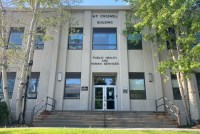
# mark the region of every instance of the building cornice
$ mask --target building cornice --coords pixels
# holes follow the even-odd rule
[[[66,7],[66,10],[73,11],[126,11],[131,10],[131,6],[72,6],[70,7]],[[16,8],[8,8],[5,10],[13,12],[28,12],[31,10],[27,8],[28,9],[20,9],[20,10]],[[55,11],[56,8],[47,8],[43,11],[47,12],[51,12]]]

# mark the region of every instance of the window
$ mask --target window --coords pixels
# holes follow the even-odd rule
[[[8,93],[10,100],[12,97],[13,91],[15,82],[16,74],[15,72],[9,72],[7,73],[8,85]],[[1,73],[0,84],[0,99],[3,99],[4,98],[3,94],[2,83],[2,75]]]
[[[69,98],[76,99],[80,98],[80,94],[81,78],[81,73],[77,73],[73,72],[74,73],[69,72],[71,73],[66,73],[65,87],[64,92],[64,98]]]
[[[142,37],[141,33],[138,33],[134,34],[129,34],[127,38],[128,50],[138,50],[142,49]]]
[[[12,47],[14,46],[12,45],[17,45],[17,47],[21,47],[22,45],[23,36],[24,32],[24,28],[22,27],[17,27],[19,28],[15,27],[11,27],[10,32],[9,43],[11,46]]]
[[[95,76],[94,79],[94,85],[116,85],[116,80],[114,76]]]
[[[172,49],[176,50],[176,33],[174,28],[169,28],[167,32],[166,32],[168,35],[168,40],[166,41],[167,49]]]
[[[173,74],[171,75],[172,87],[174,100],[181,100],[181,96],[179,88],[177,79],[176,75]]]
[[[40,28],[37,28],[37,34],[35,40],[35,49],[43,49],[44,47],[43,37],[45,33],[44,29]]]
[[[197,73],[196,76],[197,83],[199,95],[200,98],[200,73]]]
[[[71,28],[69,34],[68,45],[68,49],[73,50],[81,50],[82,49],[83,41],[83,28]]]
[[[93,50],[116,50],[117,48],[117,39],[116,28],[94,28],[93,31]]]
[[[200,33],[197,33],[196,35],[197,41],[196,39],[197,44],[200,43]]]
[[[146,93],[145,86],[144,73],[136,72],[138,73],[131,73],[133,72],[129,73],[129,83],[130,95],[130,99],[146,99]]]
[[[30,99],[36,99],[37,97],[38,87],[39,83],[39,79],[40,73],[38,72],[32,72],[31,74],[31,78],[29,82],[28,97]]]

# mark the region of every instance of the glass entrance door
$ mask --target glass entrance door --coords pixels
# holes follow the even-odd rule
[[[95,102],[94,106],[95,110],[115,110],[116,104],[115,105],[116,101],[115,101],[116,99],[115,86],[109,86],[101,85],[97,85],[99,86],[94,86],[94,91],[95,95],[94,96],[95,100],[94,104]]]

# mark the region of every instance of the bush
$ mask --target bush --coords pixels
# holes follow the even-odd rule
[[[7,123],[8,116],[9,114],[6,103],[4,102],[0,102],[0,125],[3,125]]]

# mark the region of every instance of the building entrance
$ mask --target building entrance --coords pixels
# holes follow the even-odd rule
[[[116,109],[116,84],[115,77],[111,76],[95,76],[94,79],[94,110],[111,110],[111,111]]]
[[[94,87],[95,93],[95,110],[115,110],[115,102],[116,98],[115,100],[116,96],[115,91],[115,86],[109,86],[99,85]]]

